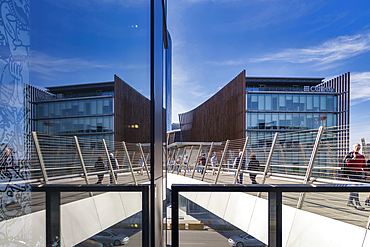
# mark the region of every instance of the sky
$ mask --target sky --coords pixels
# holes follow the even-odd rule
[[[366,114],[370,105],[370,22],[370,1],[364,0],[353,2],[346,0],[312,0],[308,1],[290,0],[168,0],[167,25],[172,39],[173,109],[172,116],[173,122],[178,122],[178,114],[194,109],[218,91],[243,70],[247,70],[247,76],[284,77],[316,77],[328,80],[347,72],[351,72],[351,124],[370,122],[370,114]],[[96,82],[112,81],[115,73],[144,95],[149,97],[149,0],[33,0],[31,4],[31,84],[40,87]]]

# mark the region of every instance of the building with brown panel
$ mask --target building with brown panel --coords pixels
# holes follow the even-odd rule
[[[47,94],[39,94],[41,97],[35,97],[32,102],[34,109],[32,119],[33,130],[42,134],[56,135],[77,136],[86,139],[94,140],[119,141],[147,143],[150,141],[150,128],[149,124],[150,112],[150,100],[141,94],[117,76],[115,74],[114,81],[98,83],[80,84],[64,86],[47,87]]]
[[[179,115],[182,141],[186,142],[195,141],[203,142],[220,141],[243,138],[248,136],[255,140],[252,146],[261,147],[269,147],[276,132],[286,132],[304,131],[311,132],[321,126],[325,126],[327,130],[335,132],[333,139],[338,139],[339,149],[345,152],[349,142],[349,93],[350,77],[348,73],[328,81],[324,81],[324,78],[288,78],[266,77],[247,77],[245,71],[242,72],[213,96],[195,109]],[[284,147],[293,147],[300,142],[287,134],[285,139],[280,139],[278,144]],[[313,139],[315,136],[310,135]]]

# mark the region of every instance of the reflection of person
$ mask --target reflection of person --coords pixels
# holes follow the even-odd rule
[[[114,157],[113,153],[110,153],[110,160],[112,167],[113,170],[117,170],[119,167],[117,159]],[[110,174],[110,183],[113,183],[113,179],[111,173]],[[115,179],[117,180],[118,176],[117,178],[117,172],[114,172]]]
[[[250,160],[248,164],[248,170],[254,171],[258,171],[259,170],[259,166],[260,166],[259,162],[256,158],[256,155],[253,153],[251,153],[249,159],[250,157]],[[258,184],[256,180],[256,175],[258,174],[254,174],[250,173],[249,175],[252,182],[252,184]]]
[[[203,153],[200,159],[200,165],[202,166],[201,169],[201,174],[203,174],[203,173],[207,171],[205,171],[206,159],[206,155],[207,154]]]
[[[216,167],[217,161],[216,154],[213,154],[212,159],[211,157],[211,162],[213,167]],[[215,169],[212,169],[212,175],[215,175]]]
[[[345,162],[348,168],[348,179],[351,181],[358,181],[362,179],[362,173],[363,169],[367,174],[367,169],[364,156],[359,153],[359,152],[361,148],[360,144],[357,143],[353,145],[353,151],[347,154],[344,159],[343,162]],[[359,198],[359,194],[356,192],[351,192],[348,201],[347,206],[354,207],[359,210],[363,210],[365,208],[360,205]]]
[[[104,159],[102,155],[99,155],[98,157],[98,161],[96,161],[95,166],[96,173],[97,172],[105,171],[105,165],[103,161]],[[104,176],[104,174],[97,174],[98,180],[96,183],[97,184],[101,184],[103,180]]]
[[[234,169],[238,169],[241,157],[243,153],[244,152],[240,152],[238,157],[235,158],[233,166]],[[240,172],[239,177],[237,180],[237,184],[243,184],[243,172]],[[243,159],[240,170],[245,170],[246,166],[246,160],[244,157]],[[234,175],[234,178],[237,174],[237,170]]]

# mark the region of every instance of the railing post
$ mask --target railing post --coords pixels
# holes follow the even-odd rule
[[[38,139],[37,134],[36,132],[32,132],[32,135],[34,142],[35,147],[39,161],[43,177],[44,181],[44,184],[48,184],[48,179],[43,158],[42,153],[40,148]]]
[[[246,149],[249,141],[249,137],[246,137],[245,143],[243,148],[242,155],[241,155],[237,170],[236,174],[235,175],[233,184],[236,184],[240,171],[243,161]]]
[[[269,221],[268,224],[268,246],[271,247],[281,247],[282,245],[282,192],[280,191],[276,191],[274,192],[268,192],[268,211],[269,209],[268,216]]]
[[[211,145],[210,149],[207,156],[206,163],[204,169],[204,170],[201,181],[203,181],[206,173],[207,171],[208,164],[211,154],[212,151],[214,146],[214,142],[212,142]]]
[[[307,184],[309,182],[312,172],[317,153],[321,140],[324,131],[324,127],[322,126],[320,126],[312,152],[308,167],[306,173],[303,184]],[[299,202],[298,200],[297,208],[300,209],[302,208],[306,193],[304,192],[303,191],[300,195]]]
[[[228,139],[225,144],[225,145],[222,155],[219,165],[218,169],[214,183],[215,184],[217,184],[219,176],[220,172],[221,174],[222,166],[223,162],[225,158],[228,146],[230,141]]]
[[[198,151],[196,158],[196,160],[192,174],[191,178],[194,178],[195,172],[198,166],[198,159],[202,149],[203,145],[204,144],[201,144]]]
[[[78,140],[77,136],[73,136],[76,147],[80,161],[81,166],[85,179],[86,184],[89,184],[89,181],[85,165],[82,154]]]
[[[185,146],[184,149],[181,160],[179,166],[177,174],[178,175],[181,169],[181,166],[183,166],[184,160],[184,158],[186,151],[187,148]]]
[[[46,246],[60,247],[61,237],[61,228],[60,223],[61,225],[60,198],[60,192],[58,191],[50,190],[50,189],[46,191]]]
[[[172,242],[172,247],[178,247],[179,245],[179,203],[178,205],[179,199],[179,193],[176,187],[172,186],[171,191],[172,191],[171,202],[171,210],[172,216],[171,214],[172,222],[172,232],[171,230],[172,236],[171,234]]]
[[[111,176],[112,176],[112,180],[114,184],[118,184],[117,183],[114,173],[110,158],[108,150],[106,144],[105,139],[102,139],[103,146],[107,157],[109,167]]]
[[[191,146],[190,152],[188,158],[188,163],[186,165],[184,173],[184,177],[186,174],[186,172],[189,166],[190,161],[193,149],[193,146]]]
[[[146,159],[144,155],[143,149],[142,148],[141,143],[138,143],[139,148],[141,155],[143,161],[144,167],[147,173],[148,179],[150,182],[150,175],[147,165]]]
[[[265,184],[266,180],[266,177],[269,170],[273,155],[278,138],[279,134],[280,133],[276,132],[274,138],[273,142],[271,146],[268,158],[266,162],[264,171],[263,176],[261,183],[261,184]],[[257,195],[257,197],[260,197],[262,193],[260,192],[258,192]]]
[[[134,174],[133,168],[132,165],[128,151],[126,145],[124,141],[122,141],[123,148],[126,154],[129,164],[130,169],[134,182],[135,185],[138,185],[136,178]]]
[[[150,187],[148,186],[144,186],[142,192],[142,246],[145,247],[149,247],[150,245],[150,211]]]

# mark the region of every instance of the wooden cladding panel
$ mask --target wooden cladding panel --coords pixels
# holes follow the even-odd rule
[[[138,92],[117,76],[115,74],[114,79],[114,130],[115,134],[114,140],[119,142],[123,141],[137,143],[150,143],[150,100]]]
[[[245,83],[246,79],[245,70],[236,77],[213,96],[195,109],[186,113],[180,114],[180,124],[183,135],[183,141],[221,141],[229,139],[236,139],[245,138],[246,119],[245,115],[246,109],[246,102]]]

